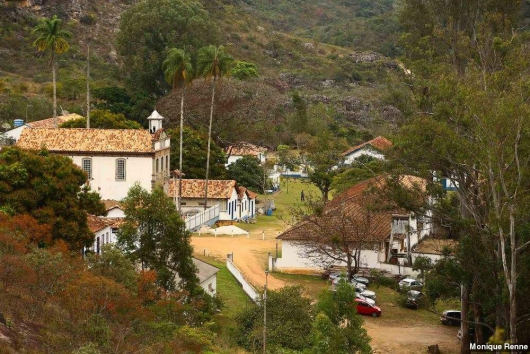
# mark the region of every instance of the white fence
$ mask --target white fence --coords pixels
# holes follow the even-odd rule
[[[230,257],[227,257],[226,264],[228,269],[234,276],[242,286],[245,293],[257,304],[261,299],[261,297],[252,286],[245,278],[241,272],[234,264]]]
[[[192,216],[187,217],[185,220],[186,230],[194,230],[202,225],[209,223],[213,221],[217,221],[219,219],[220,211],[219,204],[215,204],[217,205],[211,207]]]

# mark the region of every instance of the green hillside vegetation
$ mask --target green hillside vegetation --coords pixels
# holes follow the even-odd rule
[[[295,90],[311,106],[321,104],[332,108],[336,129],[382,132],[389,132],[402,115],[388,98],[387,82],[401,71],[396,63],[377,53],[361,53],[357,50],[378,49],[367,45],[346,48],[324,42],[346,45],[350,44],[325,37],[315,40],[316,33],[304,32],[302,25],[312,29],[317,16],[313,16],[315,0],[292,5],[288,2],[232,2],[202,1],[194,4],[203,26],[210,34],[201,36],[197,41],[189,37],[188,47],[193,54],[200,46],[212,43],[223,44],[234,59],[254,65],[259,77],[243,81],[233,77],[226,85],[243,99],[230,102],[219,110],[221,126],[224,120],[223,111],[227,109],[231,127],[238,124],[254,106],[257,100],[244,100],[246,93],[267,90],[277,98],[272,102],[262,102],[271,113],[255,115],[251,120],[257,131],[266,134],[232,134],[230,141],[223,137],[228,131],[220,132],[218,142],[221,146],[241,140],[248,140],[274,147],[280,143],[294,144],[294,136],[288,131],[279,134],[280,139],[271,139],[270,130],[259,128],[286,122],[292,112],[291,97]],[[122,41],[117,37],[121,13],[139,3],[126,1],[111,3],[96,1],[80,5],[80,10],[64,1],[50,0],[41,8],[16,8],[12,2],[0,1],[0,104],[0,120],[9,122],[16,118],[23,118],[31,121],[51,116],[51,72],[48,57],[35,51],[31,31],[40,17],[56,14],[62,19],[65,28],[74,34],[70,42],[70,50],[57,58],[58,71],[57,78],[58,110],[60,115],[62,109],[82,114],[86,111],[85,93],[86,85],[85,77],[87,44],[90,44],[91,88],[95,91],[124,88],[127,96],[124,100],[115,102],[119,110],[110,110],[114,113],[123,113],[127,118],[146,124],[145,118],[156,104],[162,105],[162,113],[173,117],[178,108],[169,98],[156,102],[171,90],[164,79],[159,65],[169,47],[185,43],[172,36],[162,39],[158,46],[148,51],[140,42],[123,40],[123,33],[126,39],[142,37],[122,25]],[[326,3],[327,22],[339,27],[348,18],[352,30],[341,29],[340,33],[361,33],[354,28],[359,27],[378,35],[384,33],[364,23],[392,13],[392,5],[386,0],[370,7],[374,15],[364,16],[359,6],[339,1]],[[133,28],[154,29],[155,33],[162,28],[164,22],[145,17],[134,21]],[[140,71],[133,57],[127,58],[127,52],[143,53],[149,59]],[[204,118],[201,111],[199,115],[193,114],[187,123],[198,129],[197,122]],[[92,104],[102,108],[109,102],[96,94]],[[290,19],[291,26],[277,26],[276,19],[282,17]],[[171,5],[179,2],[175,0],[158,0],[151,3]],[[302,11],[307,16],[294,21]],[[246,86],[244,93],[238,85]],[[364,39],[371,37],[363,34]]]

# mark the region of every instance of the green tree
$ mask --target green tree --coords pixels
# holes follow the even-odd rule
[[[209,171],[210,152],[212,129],[215,100],[216,81],[230,75],[233,58],[225,52],[225,50],[223,46],[216,47],[216,46],[211,45],[206,47],[201,48],[198,55],[197,66],[197,74],[207,79],[212,79],[212,91],[210,109],[210,115],[208,135],[207,160],[206,162],[205,189],[205,201],[204,208],[207,208],[208,187]]]
[[[210,18],[208,13],[198,1],[178,0],[144,0],[136,3],[130,7],[121,15],[120,26],[116,41],[118,54],[122,57],[127,91],[133,99],[134,107],[131,112],[132,118],[138,121],[146,117],[145,110],[151,110],[156,100],[166,94],[169,88],[165,80],[162,64],[166,57],[167,49],[177,46],[191,53],[194,59],[197,53],[194,49],[216,41],[218,30]]]
[[[304,297],[300,287],[284,287],[277,291],[267,290],[267,348],[271,350],[291,349],[300,351],[309,347],[309,339],[307,335],[311,329],[311,309],[310,300]],[[263,322],[264,310],[262,305],[247,307],[237,314],[235,332],[237,343],[249,351],[257,351],[261,349],[263,345],[262,338]]]
[[[326,289],[320,294],[314,310],[317,315],[313,323],[313,327],[311,332],[312,348],[311,353],[320,354],[345,353],[371,353],[370,338],[367,333],[366,329],[362,328],[363,320],[356,312],[357,305],[354,300],[356,297],[354,288],[346,282],[341,282],[334,293]]]
[[[355,184],[374,177],[384,172],[386,165],[384,161],[363,154],[350,165],[345,167],[345,169],[334,177],[332,181],[331,188],[336,194],[340,194]]]
[[[259,77],[259,76],[256,64],[242,61],[235,61],[232,70],[232,76],[240,80],[246,80],[251,78],[255,78]]]
[[[206,157],[204,153],[207,147],[207,138],[198,132],[185,127],[183,131],[183,143],[182,154],[187,157],[183,161],[182,171],[187,179],[202,179],[205,174]],[[226,157],[224,151],[213,141],[211,146],[210,173],[211,179],[226,179],[226,167],[225,169]],[[179,162],[176,157],[180,155],[178,140],[180,134],[179,130],[169,129],[168,134],[171,138],[171,159],[170,163],[171,169],[175,169],[179,168]]]
[[[119,87],[113,86],[103,86],[105,87],[96,88],[92,90],[91,94],[92,98],[96,101],[94,104],[95,107],[102,110],[109,111],[116,114],[120,113],[124,115],[128,118],[130,118],[132,107],[131,98],[125,89]]]
[[[84,246],[92,245],[94,237],[87,226],[87,211],[99,213],[105,209],[99,202],[99,197],[97,193],[86,190],[82,191],[81,187],[86,181],[86,174],[72,162],[70,158],[51,154],[45,150],[37,151],[25,151],[14,147],[12,148],[4,148],[0,153],[0,210],[12,215],[23,214],[27,213],[43,224],[48,224],[52,226],[52,234],[55,241],[64,240],[72,250],[78,251]]]
[[[239,185],[244,186],[256,192],[264,194],[267,188],[269,179],[264,169],[257,158],[249,155],[248,156],[244,156],[228,166],[227,170],[228,178],[236,180]]]
[[[50,51],[51,55],[51,59],[50,61],[52,69],[53,91],[53,118],[57,118],[57,101],[56,66],[56,55],[66,52],[70,48],[67,40],[71,38],[72,34],[68,31],[61,28],[62,21],[55,15],[51,18],[43,18],[39,24],[33,29],[32,33],[38,36],[32,45],[36,46],[39,51]]]
[[[183,155],[183,141],[184,119],[184,101],[186,84],[191,82],[193,78],[193,69],[191,63],[191,56],[183,50],[175,48],[170,49],[166,58],[163,63],[163,67],[166,80],[175,90],[180,84],[181,88],[180,109],[179,161],[179,171],[182,172],[183,162],[182,163]],[[178,210],[181,213],[181,200],[180,196],[182,195],[182,173],[179,173],[179,187]]]
[[[198,282],[195,267],[192,260],[193,249],[190,244],[191,233],[185,229],[185,224],[180,218],[171,199],[165,193],[162,187],[158,186],[150,193],[136,183],[129,191],[127,196],[123,201],[124,210],[126,215],[124,223],[120,228],[118,234],[118,245],[130,258],[134,262],[140,262],[142,269],[148,268],[157,271],[157,283],[164,288],[170,290],[178,286],[193,293],[197,292]],[[177,284],[176,278],[177,274],[180,280]]]
[[[329,199],[329,192],[331,191],[333,179],[342,171],[342,164],[344,160],[341,152],[345,151],[348,145],[344,139],[337,139],[332,137],[330,131],[322,131],[312,142],[309,149],[308,161],[310,165],[308,174],[310,182],[314,184],[321,191],[324,202]]]
[[[103,245],[101,255],[93,254],[88,255],[87,260],[90,271],[96,275],[106,277],[111,279],[117,283],[121,284],[131,292],[136,293],[138,290],[139,277],[133,264],[126,256],[123,252],[113,245],[105,244]]]
[[[115,113],[105,110],[97,109],[91,111],[90,116],[90,120],[91,128],[104,129],[142,129],[141,125],[135,121],[127,120],[123,114]],[[60,125],[63,128],[82,128],[86,127],[86,118],[82,118],[74,120],[68,121]]]

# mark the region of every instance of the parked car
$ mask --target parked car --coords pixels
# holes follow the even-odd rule
[[[447,310],[443,312],[441,317],[440,318],[441,323],[445,325],[451,325],[455,326],[460,325],[461,313],[459,310]]]
[[[414,279],[410,278],[405,278],[399,282],[399,285],[400,289],[418,289],[422,287],[423,285],[422,283]]]
[[[361,299],[354,299],[357,303],[357,312],[358,314],[367,315],[375,317],[377,317],[381,316],[382,312],[380,308],[374,305],[371,305],[365,301]]]
[[[359,292],[360,289],[356,288],[356,292],[358,292],[363,296],[371,299],[374,300],[376,299],[376,293],[370,290],[363,290]]]
[[[418,309],[421,299],[424,298],[424,294],[422,292],[415,290],[411,290],[407,292],[406,306],[412,308]]]
[[[364,284],[364,285],[368,286],[370,282],[369,279],[366,278],[358,275],[354,275],[352,279],[358,283]]]
[[[363,300],[373,306],[375,305],[375,300],[374,300],[370,298],[366,297],[360,293],[358,292],[356,292],[356,298]]]

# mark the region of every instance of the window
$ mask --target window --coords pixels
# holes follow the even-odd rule
[[[169,170],[169,157],[170,156],[166,155],[166,170]]]
[[[91,158],[86,158],[82,159],[82,169],[87,175],[88,176],[88,180],[91,180],[92,178],[92,162]]]
[[[159,160],[160,159],[156,158],[156,170],[155,170],[158,175],[159,169]]]
[[[126,160],[124,159],[117,159],[116,162],[116,180],[119,181],[125,181],[126,179]]]

